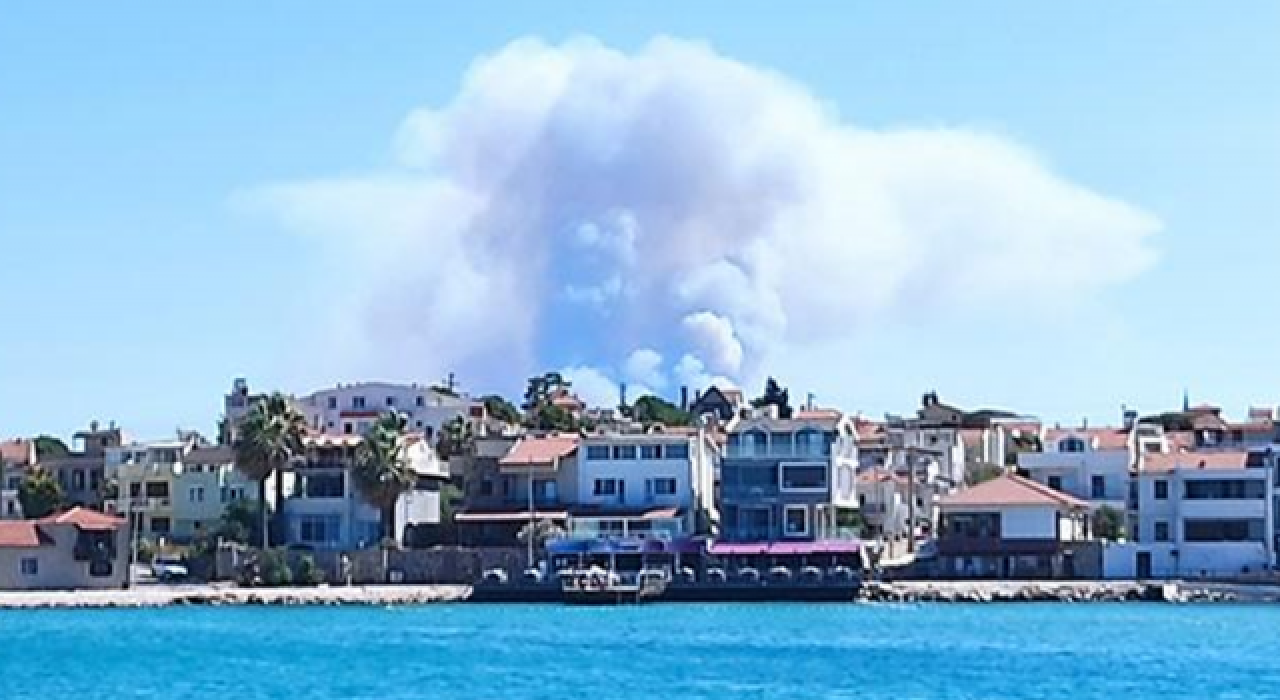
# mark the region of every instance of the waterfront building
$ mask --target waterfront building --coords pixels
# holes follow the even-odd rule
[[[353,550],[376,546],[382,539],[380,512],[361,495],[354,474],[356,450],[364,438],[357,435],[311,434],[304,440],[306,454],[291,467],[292,483],[286,482],[286,500],[282,506],[288,544],[324,550]],[[413,433],[405,436],[405,456],[418,479],[413,489],[401,495],[395,509],[395,540],[402,542],[409,527],[438,525],[440,521],[440,486],[449,479],[448,467],[423,434]]]
[[[1106,576],[1120,578],[1142,578],[1233,577],[1260,573],[1275,565],[1275,476],[1276,454],[1269,449],[1223,450],[1140,454],[1133,492],[1138,522],[1133,542],[1107,547],[1104,564]]]
[[[946,578],[1001,578],[1026,579],[1072,577],[1085,574],[1077,566],[1077,556],[1094,551],[1085,546],[1089,538],[1089,503],[1017,475],[1007,474],[942,497],[938,500],[939,528],[936,543],[939,574]]]
[[[79,507],[38,520],[0,521],[0,590],[27,590],[117,588],[123,586],[128,564],[128,545],[124,519]]]
[[[234,450],[226,446],[212,446],[193,433],[183,433],[173,439],[107,447],[104,457],[107,477],[115,480],[117,495],[109,508],[115,512],[133,514],[141,535],[158,541],[186,543],[217,527],[228,505],[239,500],[257,500],[258,484],[236,469]]]
[[[53,476],[61,486],[68,504],[100,509],[104,508],[104,496],[102,488],[106,472],[106,455],[108,451],[122,445],[126,441],[123,433],[113,422],[102,428],[97,421],[92,421],[87,429],[74,434],[70,451],[67,455],[42,457],[38,461],[38,466]]]
[[[569,516],[568,505],[577,502],[580,435],[553,433],[509,438],[477,439],[472,474],[466,478],[466,499],[463,507],[455,517],[460,544],[475,546],[514,546],[518,544],[517,535],[521,529],[533,522],[546,520],[563,529],[567,529]]]
[[[36,448],[33,440],[19,438],[0,442],[0,519],[22,519],[21,505],[18,499],[18,490],[27,472],[36,461]]]
[[[719,509],[721,520],[720,541],[730,542],[816,541],[853,538],[858,535],[849,526],[849,515],[858,508],[856,481],[858,458],[852,419],[834,410],[797,411],[791,419],[780,418],[774,406],[756,410],[745,410],[729,425],[726,450],[722,459]]]
[[[1054,490],[1067,493],[1096,507],[1108,506],[1122,513],[1126,512],[1131,469],[1138,445],[1135,425],[1131,422],[1123,427],[1088,427],[1047,429],[1042,433],[1042,452],[1023,452],[1017,455],[1017,465],[1029,478]],[[1157,433],[1152,433],[1154,449],[1162,449]]]

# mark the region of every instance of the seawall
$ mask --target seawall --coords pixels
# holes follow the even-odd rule
[[[124,590],[38,591],[14,591],[0,592],[0,609],[61,608],[135,608],[183,605],[368,605],[372,606],[405,605],[464,601],[471,595],[471,587],[443,585],[387,585],[381,586],[253,588],[222,586],[149,587]]]

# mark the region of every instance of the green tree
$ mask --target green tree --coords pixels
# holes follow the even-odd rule
[[[485,411],[489,416],[502,421],[510,425],[519,425],[522,421],[522,417],[518,408],[513,404],[501,396],[497,395],[488,395],[481,399],[485,407]]]
[[[255,403],[243,420],[234,446],[237,468],[259,484],[259,514],[262,525],[262,544],[264,548],[271,547],[271,529],[268,525],[268,503],[266,482],[272,475],[276,476],[275,482],[277,521],[283,512],[283,474],[293,460],[304,453],[303,439],[306,433],[306,420],[283,394],[277,392],[264,400]],[[275,538],[281,542],[284,532],[283,523],[277,522]]]
[[[1001,466],[983,462],[966,465],[966,483],[971,486],[992,480],[1004,474],[1004,470]]]
[[[395,507],[400,496],[413,488],[416,483],[417,477],[406,454],[404,435],[407,420],[403,414],[388,412],[382,415],[357,448],[353,476],[360,491],[370,504],[380,510],[383,538],[398,542],[399,538],[395,532]]]
[[[1113,541],[1120,539],[1125,530],[1124,513],[1112,507],[1104,505],[1095,510],[1092,518],[1093,532],[1096,536]]]
[[[565,536],[566,531],[552,520],[544,519],[524,525],[517,534],[518,541],[522,544],[529,544],[531,538],[535,548],[540,549],[550,540]]]
[[[38,460],[63,458],[69,456],[71,453],[67,445],[60,439],[56,437],[48,435],[42,435],[35,438],[35,443],[37,458]]]
[[[751,401],[752,406],[756,408],[763,408],[769,406],[776,406],[779,417],[785,419],[792,418],[793,410],[789,402],[789,391],[781,387],[775,379],[771,377],[767,379],[763,395]]]
[[[472,427],[469,421],[459,416],[443,425],[435,448],[441,458],[446,460],[471,454],[474,449],[474,436]]]
[[[645,395],[636,400],[633,406],[628,409],[627,413],[632,419],[645,425],[658,424],[668,426],[680,426],[690,424],[691,420],[690,414],[671,403],[657,396]]]
[[[21,505],[24,517],[29,519],[42,518],[55,513],[65,505],[65,495],[61,486],[55,478],[46,470],[37,468],[30,471],[20,484],[18,491],[18,499]]]

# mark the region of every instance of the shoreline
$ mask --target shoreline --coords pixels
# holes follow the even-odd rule
[[[512,603],[560,603],[559,598],[543,595],[524,597],[518,587],[510,588],[508,597],[498,600],[475,594],[476,588],[464,585],[394,585],[249,588],[214,584],[120,589],[40,591],[0,591],[0,610],[23,609],[74,609],[149,608],[187,606],[407,606],[442,603],[505,604]],[[1154,602],[1171,603],[1280,603],[1280,586],[1194,582],[1076,581],[870,581],[848,591],[848,598],[823,598],[825,602],[842,601],[850,603],[943,603],[974,604],[1043,602],[1088,603]],[[744,597],[725,590],[721,599],[710,590],[686,602],[779,602],[789,600],[785,592]],[[652,601],[679,604],[681,599]]]

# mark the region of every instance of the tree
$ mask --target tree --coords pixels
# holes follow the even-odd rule
[[[966,483],[971,486],[995,479],[1004,474],[1004,470],[1001,466],[984,462],[980,462],[966,465]]]
[[[522,544],[529,545],[531,537],[535,548],[541,549],[547,541],[565,536],[566,531],[552,520],[544,519],[525,524],[517,534],[518,541]]]
[[[38,460],[53,459],[65,458],[71,454],[70,450],[62,440],[56,437],[47,435],[42,435],[35,438],[35,447]]]
[[[657,396],[647,395],[639,398],[627,412],[631,419],[646,425],[657,424],[668,426],[677,426],[688,425],[691,421],[690,414],[671,403]]]
[[[25,518],[32,519],[46,517],[56,512],[65,505],[65,495],[61,486],[58,482],[48,471],[37,468],[29,472],[19,486],[18,497]]]
[[[769,406],[776,406],[779,418],[790,419],[794,413],[789,402],[789,391],[781,387],[775,379],[771,377],[767,380],[763,395],[751,401],[751,405],[756,408],[763,408]]]
[[[1188,412],[1178,411],[1173,411],[1141,418],[1139,423],[1157,424],[1161,426],[1165,432],[1177,432],[1190,431],[1194,429],[1194,415]]]
[[[1120,539],[1125,530],[1124,513],[1112,507],[1103,505],[1094,512],[1092,522],[1094,534],[1104,539],[1114,541]]]
[[[569,389],[572,385],[558,372],[547,372],[540,376],[536,376],[529,379],[527,388],[524,397],[524,403],[523,408],[527,411],[533,411],[539,407],[548,404],[557,395]]]
[[[262,525],[262,547],[269,547],[272,539],[268,521],[267,479],[275,475],[277,523],[275,537],[278,541],[283,539],[284,530],[283,523],[279,521],[283,512],[283,473],[292,461],[304,453],[303,439],[307,431],[305,418],[294,408],[287,397],[277,392],[264,400],[256,402],[241,423],[234,446],[237,468],[259,484],[259,514]]]
[[[486,413],[490,416],[510,425],[517,425],[521,423],[522,417],[519,410],[515,405],[498,395],[488,395],[481,399],[485,407]]]
[[[416,483],[417,477],[407,456],[404,436],[407,419],[402,413],[388,412],[382,415],[357,448],[353,476],[358,487],[368,502],[380,510],[383,538],[399,542],[395,531],[395,507],[400,496],[412,489]]]
[[[471,454],[474,448],[474,436],[471,423],[459,415],[444,425],[441,430],[436,447],[438,453],[441,458],[447,460],[451,458]]]

